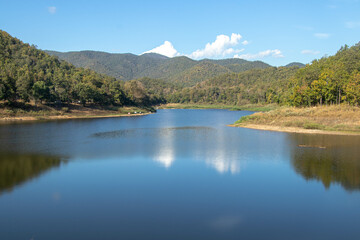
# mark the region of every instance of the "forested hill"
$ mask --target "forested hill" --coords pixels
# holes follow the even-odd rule
[[[305,64],[297,62],[293,62],[288,64],[284,67],[288,67],[299,66],[297,67],[302,68],[306,66]]]
[[[65,53],[52,51],[44,51],[51,55],[56,56],[63,60],[64,60],[73,64],[77,67],[82,67],[87,69],[91,69],[99,73],[105,74],[119,79],[128,80],[134,79],[140,77],[141,73],[147,70],[158,66],[165,62],[168,58],[164,56],[157,54],[152,53],[146,54],[139,56],[132,54],[128,53],[124,54],[113,54],[104,52],[92,51],[68,52]]]
[[[185,86],[192,86],[197,83],[212,77],[221,75],[225,73],[236,73],[256,68],[264,69],[271,66],[263,62],[259,61],[252,62],[241,59],[234,59],[215,60],[207,59],[196,61],[184,56],[170,58],[154,53],[150,53],[137,56],[133,54],[117,54],[92,51],[68,52],[65,53],[52,51],[45,51],[51,55],[57,56],[61,59],[68,61],[76,66],[91,69],[96,71],[119,79],[128,80],[145,77],[163,79],[169,82],[173,82]]]
[[[276,68],[277,67],[271,67],[263,69],[252,69],[238,73],[225,73],[221,75],[212,77],[193,86],[182,88],[164,81],[147,79],[139,79],[150,91],[165,98],[168,102],[179,103],[229,104],[232,105],[241,105],[251,103],[277,103],[296,106],[310,106],[326,104],[336,104],[345,103],[353,105],[360,105],[360,44],[358,43],[352,47],[344,46],[334,56],[324,57],[305,66],[298,63],[294,63],[289,66]]]
[[[185,88],[168,96],[169,102],[180,103],[194,103],[215,104],[238,105],[242,105],[252,103],[282,103],[286,101],[288,90],[289,80],[295,75],[299,68],[300,67],[295,66],[293,67],[274,67],[263,69],[252,69],[244,72],[236,73],[230,73],[221,75],[202,82],[192,87]]]
[[[314,61],[298,71],[290,83],[291,83],[288,101],[291,105],[300,106],[306,106],[328,104],[348,103],[354,105],[360,105],[360,43],[358,43],[353,46],[349,47],[346,45],[339,50],[334,56],[326,57]]]
[[[144,105],[149,104],[156,103],[158,100],[149,95],[142,85],[142,84],[136,81],[130,81],[125,83],[112,77],[102,75],[88,69],[78,68],[64,61],[60,61],[57,57],[51,56],[43,51],[36,49],[36,47],[24,43],[5,32],[0,30],[0,100],[11,102],[19,100],[27,102],[31,100],[51,102],[69,102],[80,101],[84,104],[91,102],[101,104],[116,104],[121,105],[126,104],[130,105],[135,104],[140,104]]]

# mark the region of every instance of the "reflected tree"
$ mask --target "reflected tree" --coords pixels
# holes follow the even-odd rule
[[[59,157],[35,154],[28,154],[24,155],[16,154],[0,154],[0,194],[5,191],[10,191],[14,188],[30,180],[40,176],[42,174],[51,169],[59,167],[62,163],[67,161]]]
[[[302,176],[307,180],[312,180],[314,179],[322,182],[326,189],[332,185],[337,183],[347,190],[351,191],[356,190],[360,190],[360,160],[358,157],[360,153],[358,146],[360,146],[360,137],[340,136],[310,135],[303,135],[295,134],[290,136],[295,146],[292,152],[292,164],[296,172]]]

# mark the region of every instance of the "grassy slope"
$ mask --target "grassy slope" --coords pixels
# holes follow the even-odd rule
[[[332,106],[322,106],[305,108],[283,107],[267,112],[261,112],[251,115],[243,117],[236,122],[233,126],[257,128],[267,130],[275,130],[279,131],[296,132],[299,130],[310,130],[305,132],[310,132],[313,130],[321,130],[317,132],[334,132],[355,133],[360,134],[360,108],[347,105],[334,105]]]

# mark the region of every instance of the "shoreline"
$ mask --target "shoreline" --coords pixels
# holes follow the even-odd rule
[[[252,129],[266,131],[271,131],[282,132],[291,133],[310,134],[314,134],[333,135],[354,136],[360,136],[360,133],[353,132],[333,131],[326,130],[312,129],[306,129],[295,127],[289,127],[275,126],[256,124],[230,124],[229,127],[238,127]]]
[[[158,109],[200,109],[198,110],[205,109],[223,109],[233,111],[247,111],[260,112],[258,111],[264,112],[272,110],[279,108],[279,105],[275,104],[255,104],[237,105],[233,105],[211,104],[205,104],[197,103],[199,104],[185,103],[187,104],[181,103],[168,103],[166,104],[162,104],[158,106]]]
[[[18,123],[27,122],[35,122],[46,121],[61,120],[82,119],[87,119],[106,118],[127,117],[138,116],[142,116],[152,114],[150,111],[150,113],[146,113],[126,114],[119,114],[89,115],[59,115],[41,116],[35,117],[31,116],[13,117],[6,117],[0,118],[0,124]]]
[[[289,107],[284,106],[269,112],[258,112],[250,115],[242,116],[239,120],[229,126],[262,130],[284,132],[292,133],[315,134],[337,135],[358,136],[360,135],[360,108],[355,106],[341,104],[343,105],[334,105],[316,106],[303,108]]]

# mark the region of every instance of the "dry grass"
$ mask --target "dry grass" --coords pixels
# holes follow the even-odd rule
[[[14,121],[27,121],[55,119],[87,118],[107,117],[126,116],[130,116],[142,114],[151,112],[147,109],[144,109],[136,107],[125,107],[107,106],[107,107],[95,105],[88,105],[85,107],[81,105],[77,104],[64,104],[61,106],[56,106],[39,104],[37,105],[31,104],[17,103],[11,106],[5,104],[0,102],[0,123],[6,123]]]
[[[261,112],[248,116],[242,118],[234,124],[243,126],[250,125],[258,125],[282,127],[287,128],[289,127],[305,129],[312,129],[328,131],[360,132],[360,108],[347,105],[335,105],[331,106],[323,106],[304,108],[284,107],[268,112]]]

